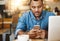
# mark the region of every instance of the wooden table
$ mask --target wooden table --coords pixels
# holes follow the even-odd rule
[[[30,39],[33,41],[44,41],[44,39]]]
[[[45,41],[45,39],[31,39],[31,41]],[[14,40],[14,41],[18,41],[16,40],[18,39]]]

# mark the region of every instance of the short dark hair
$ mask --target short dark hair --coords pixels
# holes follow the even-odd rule
[[[33,0],[31,0],[30,0],[29,4],[30,6],[31,1]],[[34,0],[32,1],[40,1],[38,0]],[[39,0],[42,1],[43,4],[43,0]]]

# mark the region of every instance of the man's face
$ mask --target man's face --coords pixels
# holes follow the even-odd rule
[[[30,9],[31,9],[35,17],[40,17],[43,7],[43,5],[42,1],[34,1],[32,0],[30,5]]]

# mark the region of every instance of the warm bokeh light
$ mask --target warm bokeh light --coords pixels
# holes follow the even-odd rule
[[[53,2],[55,0],[44,0],[47,1]]]
[[[23,6],[28,4],[28,1],[30,0],[8,0],[6,5],[8,8],[8,9],[12,11],[12,12],[18,9],[23,9],[24,7]]]
[[[20,4],[21,6],[22,4],[22,0],[12,0],[11,3],[11,9],[14,10],[18,8]]]

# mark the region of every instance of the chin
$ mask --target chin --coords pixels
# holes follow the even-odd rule
[[[39,15],[34,16],[37,17],[39,17]]]
[[[38,17],[41,15],[37,14],[34,16]]]

